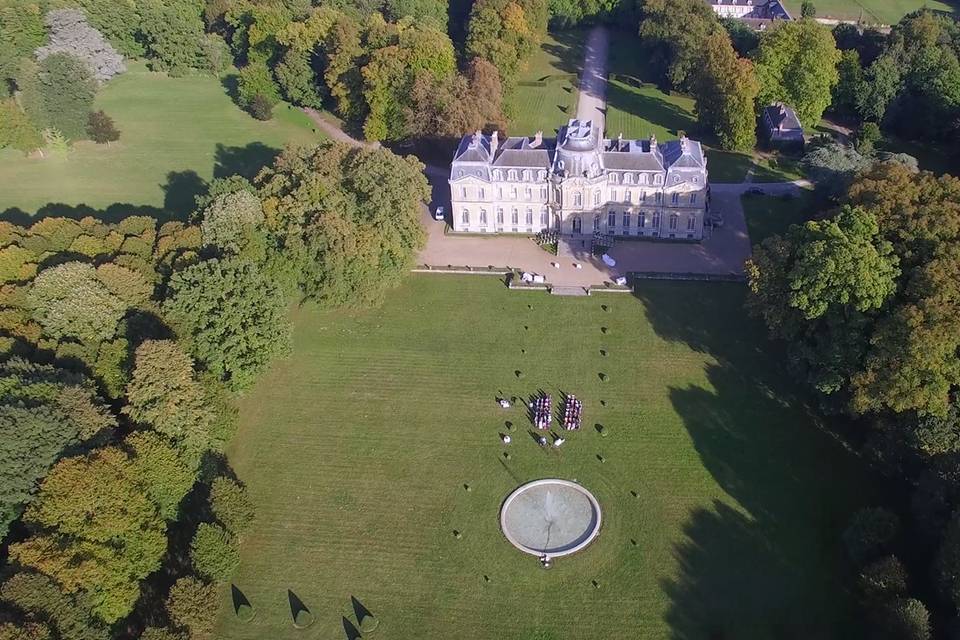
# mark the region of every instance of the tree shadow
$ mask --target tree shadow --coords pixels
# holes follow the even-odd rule
[[[781,348],[764,342],[764,328],[744,314],[744,288],[741,284],[652,282],[639,284],[635,294],[644,303],[648,320],[662,340],[681,343],[707,356],[705,382],[669,388],[669,398],[704,466],[724,496],[690,510],[683,538],[673,548],[678,574],[660,582],[671,603],[666,615],[674,640],[755,637],[802,638],[858,637],[857,607],[845,584],[845,562],[839,538],[850,512],[868,501],[876,486],[863,461],[854,456],[809,409],[808,399],[783,372]]]
[[[342,624],[347,640],[357,640],[362,637],[360,632],[358,628],[346,617],[342,617]]]
[[[373,615],[370,610],[365,607],[355,596],[351,596],[351,603],[354,614],[361,628],[364,628],[364,620],[369,617],[372,619]]]
[[[197,196],[204,194],[208,191],[209,185],[193,169],[179,172],[169,172],[166,177],[167,181],[161,187],[164,192],[164,208],[168,213],[173,215],[176,219],[187,220],[196,208],[196,200]]]
[[[251,603],[242,591],[235,585],[231,583],[231,596],[234,613],[239,615],[240,608],[244,606],[250,607]]]
[[[260,142],[252,142],[242,147],[228,146],[219,143],[216,145],[213,174],[215,178],[222,178],[234,175],[240,175],[249,180],[254,178],[264,166],[271,164],[279,154],[281,150],[266,145]]]
[[[608,82],[607,98],[608,109],[615,109],[640,117],[654,125],[668,130],[672,135],[676,135],[680,131],[692,132],[697,126],[697,122],[691,113],[659,97],[648,95],[641,92],[645,89],[638,89],[630,87],[626,84],[618,81]],[[633,132],[645,137],[654,132],[645,132]]]
[[[546,42],[541,45],[541,50],[553,57],[551,66],[559,72],[580,74],[585,52],[585,46],[589,33],[588,29],[571,29],[569,30],[551,32],[551,36],[554,42]]]
[[[295,626],[302,625],[301,618],[301,614],[305,614],[309,618],[311,614],[310,610],[296,594],[292,590],[288,589],[287,594],[291,617]]]

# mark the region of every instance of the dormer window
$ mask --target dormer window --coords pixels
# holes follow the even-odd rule
[[[503,175],[502,171],[498,170],[495,170],[493,175],[495,180],[503,180]]]
[[[633,179],[633,174],[627,173],[624,177],[624,182],[627,184],[633,184],[634,180]]]
[[[679,183],[681,180],[680,176],[674,176],[673,182],[675,183]]]
[[[532,175],[530,170],[524,170],[523,173],[523,180],[525,181],[529,181],[532,179]]]
[[[546,179],[546,174],[548,173],[544,170],[540,170],[539,172],[538,170],[538,180],[542,181]]]
[[[663,178],[663,176],[659,174],[655,176],[654,181],[655,179],[655,184],[658,185],[662,184]]]
[[[643,185],[647,185],[648,179],[647,174],[643,173],[639,174],[639,184]]]
[[[608,182],[611,184],[617,184],[619,176],[615,173],[611,173],[608,178]]]
[[[461,168],[461,170],[458,170],[458,177],[462,177],[464,176],[464,172]]]
[[[516,170],[510,170],[508,174],[510,182],[511,181],[516,181],[517,179],[517,174]]]

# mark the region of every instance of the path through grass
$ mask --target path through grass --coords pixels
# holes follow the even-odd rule
[[[582,30],[571,30],[548,35],[533,55],[519,78],[518,84],[508,98],[507,106],[511,119],[508,131],[509,135],[532,136],[540,129],[546,137],[553,137],[557,128],[566,124],[568,119],[575,116],[578,96],[577,77],[581,69],[587,32]],[[538,86],[529,86],[522,83],[542,83]]]
[[[679,639],[801,637],[857,637],[851,606],[839,583],[842,560],[837,538],[850,511],[870,497],[868,480],[838,444],[817,429],[769,346],[758,342],[763,331],[743,317],[741,285],[682,283],[645,283],[638,294],[567,298],[508,291],[493,277],[413,276],[377,310],[326,312],[304,309],[297,312],[294,355],[276,364],[242,402],[242,425],[229,451],[230,460],[258,506],[257,520],[242,547],[242,565],[233,580],[259,612],[248,625],[234,618],[225,588],[217,637],[244,639],[344,638],[344,619],[355,624],[349,599],[354,595],[381,620],[375,637],[390,640],[419,638],[595,640],[601,638]],[[518,484],[540,477],[574,478],[595,493],[603,509],[603,529],[590,548],[545,570],[507,543],[497,527],[500,502]],[[523,403],[504,411],[494,401],[499,394],[524,397],[540,390],[573,392],[584,401],[585,425],[559,450],[541,450],[531,437]],[[286,591],[295,592],[318,619],[308,633],[293,629]],[[508,422],[515,426],[509,447],[499,441]],[[610,435],[601,438],[594,425],[603,425]]]
[[[160,209],[181,217],[191,210],[193,196],[204,182],[216,175],[252,172],[270,160],[285,143],[308,143],[319,139],[306,115],[283,104],[276,106],[274,120],[260,123],[234,105],[218,78],[200,75],[176,79],[147,71],[143,63],[133,63],[129,71],[110,82],[101,91],[96,104],[114,118],[121,133],[121,141],[108,146],[79,142],[66,160],[27,158],[13,150],[0,151],[0,212],[16,208],[31,215],[51,203],[82,204],[99,211],[117,203],[134,205],[112,209],[115,215],[133,212],[159,213]],[[50,207],[44,212],[69,213],[71,207]]]

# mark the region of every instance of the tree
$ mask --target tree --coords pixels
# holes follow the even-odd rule
[[[107,144],[119,140],[120,134],[112,118],[103,111],[100,110],[95,112],[91,112],[89,116],[87,132],[92,140],[98,144]]]
[[[673,88],[687,88],[692,80],[700,59],[701,48],[706,38],[720,29],[718,19],[710,6],[699,0],[646,0],[642,6],[642,19],[640,23],[640,35],[655,68],[659,68]]]
[[[322,108],[326,89],[318,80],[316,72],[312,63],[314,56],[311,51],[304,51],[297,49],[289,49],[284,55],[283,59],[274,69],[274,74],[283,94],[290,103],[315,108]]]
[[[856,50],[842,50],[840,60],[838,64],[838,82],[833,90],[831,108],[835,112],[849,116],[859,115],[860,105],[864,103],[866,94],[870,91],[865,79],[865,75],[861,64],[859,55]]]
[[[759,101],[761,105],[783,102],[793,107],[804,125],[814,127],[831,101],[831,91],[839,79],[837,68],[841,56],[829,30],[813,20],[796,21],[780,21],[762,34],[756,57],[756,71],[760,84]]]
[[[412,137],[435,136],[457,137],[469,132],[490,127],[498,129],[503,127],[507,119],[503,111],[503,91],[496,68],[486,60],[478,58],[470,62],[464,75],[458,74],[439,80],[427,73],[417,73],[410,94],[410,106],[406,106],[407,135]]]
[[[35,622],[24,622],[16,623],[6,622],[0,624],[0,640],[52,640],[51,630],[46,624]]]
[[[868,68],[865,74],[865,83],[861,87],[857,95],[857,110],[862,118],[879,122],[884,120],[889,106],[901,89],[903,76],[900,64],[895,55],[883,55],[875,60]]]
[[[751,61],[738,59],[727,35],[722,31],[709,36],[703,46],[703,58],[693,81],[697,115],[701,126],[715,135],[723,149],[738,150],[751,150],[756,142],[756,122],[754,104],[759,89]]]
[[[137,5],[141,17],[140,30],[153,68],[170,72],[175,75],[182,75],[187,68],[203,68],[206,64],[203,55],[203,24],[201,16],[202,4],[188,0],[138,0]]]
[[[242,535],[250,526],[255,516],[255,510],[245,488],[237,482],[225,476],[219,476],[211,483],[209,500],[212,512],[220,523],[234,536]]]
[[[720,18],[719,23],[723,26],[730,38],[732,45],[739,56],[744,57],[750,56],[759,44],[759,35],[754,29],[742,20],[735,18]]]
[[[859,575],[858,582],[862,596],[869,602],[879,602],[898,596],[904,595],[907,591],[907,573],[902,563],[896,557],[891,555],[872,562],[863,568]]]
[[[54,128],[70,140],[85,139],[89,116],[97,89],[97,84],[89,67],[85,62],[68,53],[52,53],[36,64],[26,65],[19,79],[22,83],[24,107],[31,120],[41,128]]]
[[[101,33],[89,25],[83,12],[76,9],[61,9],[48,12],[44,21],[50,31],[48,44],[36,50],[36,59],[41,60],[56,53],[66,53],[78,58],[87,64],[95,79],[101,82],[107,81],[126,70],[122,56],[106,41]]]
[[[805,0],[801,6],[801,17],[807,19],[811,19],[816,17],[817,12],[814,3],[808,0]]]
[[[114,0],[76,0],[69,6],[76,6],[82,9],[91,25],[106,37],[117,50],[126,57],[139,58],[144,57],[145,51],[144,46],[140,39],[140,31],[142,24],[140,12],[140,3],[126,2],[118,2]]]
[[[178,444],[184,451],[187,457],[195,465],[208,446],[210,438],[209,428],[213,417],[207,408],[204,390],[195,377],[192,359],[184,352],[177,343],[169,340],[147,340],[137,348],[132,378],[127,388],[128,405],[122,411],[136,421],[149,426]]]
[[[0,587],[0,598],[21,610],[39,615],[43,619],[48,621],[56,630],[60,638],[75,640],[107,640],[110,636],[106,628],[92,617],[87,609],[81,605],[72,595],[63,592],[51,578],[42,574],[21,572],[10,577]]]
[[[286,304],[282,291],[272,282],[266,279],[255,265],[240,258],[206,260],[175,273],[169,284],[170,294],[163,308],[180,330],[194,356],[235,390],[250,386],[257,374],[264,369],[272,358],[287,352],[290,344],[290,325],[285,316]]]
[[[899,533],[900,525],[899,519],[893,512],[881,507],[862,508],[854,514],[842,535],[843,542],[848,554],[856,564],[860,564],[886,550]]]
[[[198,527],[192,540],[190,556],[194,568],[201,576],[216,581],[224,581],[230,578],[240,563],[239,549],[235,539],[221,525],[206,523],[201,523]]]
[[[24,521],[43,531],[23,541],[10,546],[10,556],[23,566],[31,567],[54,578],[69,592],[81,592],[91,605],[93,613],[107,623],[114,622],[131,612],[139,593],[139,581],[158,568],[167,545],[164,522],[138,469],[126,453],[115,447],[108,447],[84,456],[61,460],[43,480],[37,498],[24,513]]]
[[[272,116],[272,108],[280,99],[279,92],[269,68],[265,62],[253,62],[242,68],[239,75],[238,92],[238,98],[240,105],[250,111],[257,119],[265,120]],[[253,110],[255,99],[258,103],[259,117]]]
[[[151,431],[138,431],[128,436],[124,442],[130,453],[132,465],[139,474],[150,499],[157,507],[161,516],[168,521],[176,520],[181,502],[194,485],[196,478],[197,457],[186,456],[161,435]]]
[[[31,56],[35,50],[43,44],[46,34],[40,6],[30,0],[7,0],[0,8],[0,98],[5,98],[11,95],[14,80],[18,77],[18,70],[22,60]]]
[[[33,316],[44,329],[45,334],[56,339],[71,338],[96,345],[113,337],[127,307],[120,298],[111,293],[97,276],[96,268],[88,264],[77,262],[69,262],[42,271],[34,281],[28,295],[28,302]]]
[[[858,152],[865,155],[872,153],[876,144],[882,142],[883,137],[879,125],[874,122],[864,122],[858,129],[855,136],[855,144]]]
[[[332,305],[369,305],[378,303],[388,289],[397,284],[413,263],[415,253],[423,243],[423,231],[419,221],[421,203],[428,199],[429,191],[422,173],[422,165],[413,158],[402,158],[384,149],[357,149],[335,143],[324,143],[313,149],[293,149],[282,153],[273,167],[262,171],[257,180],[272,234],[281,236],[288,262],[295,260],[300,271],[299,280],[304,296]]]
[[[225,254],[244,256],[255,262],[262,262],[265,251],[265,238],[263,233],[264,215],[260,200],[251,191],[241,190],[218,196],[202,210],[201,228],[204,246],[217,248]]]
[[[546,26],[545,15],[542,25],[539,21],[540,12],[539,0],[476,0],[471,11],[467,33],[466,52],[469,59],[482,58],[490,62],[497,68],[502,82],[511,87],[516,82],[518,71],[523,68],[536,46]]]
[[[930,636],[929,612],[924,604],[918,600],[911,598],[899,598],[882,605],[880,614],[877,621],[877,633],[880,638],[886,640],[928,640]]]
[[[42,146],[42,138],[37,130],[13,99],[0,100],[0,148],[8,147],[16,149],[26,154],[36,150]]]
[[[817,146],[803,156],[802,163],[807,173],[814,182],[818,191],[829,198],[838,198],[844,193],[858,174],[869,169],[874,164],[872,157],[865,157],[852,147],[836,143],[829,143],[824,145]]]
[[[190,637],[200,639],[209,637],[214,627],[219,606],[216,586],[212,584],[206,584],[193,577],[184,577],[177,580],[171,588],[166,604],[167,611],[171,619],[176,626],[188,632]]]

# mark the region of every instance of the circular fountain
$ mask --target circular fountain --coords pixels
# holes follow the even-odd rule
[[[508,541],[522,551],[539,557],[543,560],[571,554],[584,549],[598,534],[601,523],[601,511],[598,501],[589,491],[577,483],[558,479],[541,479],[524,484],[507,496],[501,508],[500,515],[501,528]]]

